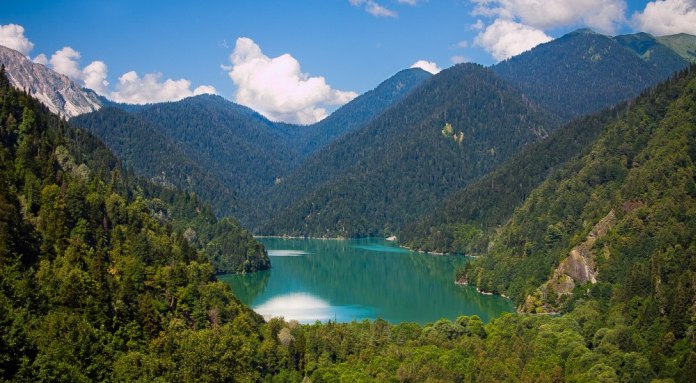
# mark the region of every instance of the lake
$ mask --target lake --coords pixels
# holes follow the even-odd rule
[[[270,270],[243,275],[221,275],[220,279],[230,284],[236,296],[266,318],[282,316],[287,320],[295,319],[302,323],[312,323],[318,320],[345,322],[382,318],[392,323],[413,322],[423,324],[445,318],[453,320],[460,315],[478,315],[485,323],[505,312],[515,311],[511,301],[499,296],[483,295],[470,286],[459,286],[454,283],[456,270],[470,260],[466,256],[432,255],[409,251],[382,239],[335,240],[305,239],[259,238],[266,248],[273,264]]]

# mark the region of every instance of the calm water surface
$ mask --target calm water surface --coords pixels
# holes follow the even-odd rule
[[[303,323],[332,320],[347,322],[355,320],[382,318],[392,323],[415,322],[422,324],[444,318],[455,319],[460,315],[477,315],[486,322],[504,312],[513,311],[515,307],[507,300],[498,296],[488,296],[477,293],[473,287],[454,285],[455,271],[469,261],[462,256],[437,256],[408,251],[381,239],[335,240],[260,238],[266,247],[272,263],[272,270],[244,275],[224,275],[219,278],[229,283],[237,297],[265,317],[283,316],[287,320],[295,319]]]

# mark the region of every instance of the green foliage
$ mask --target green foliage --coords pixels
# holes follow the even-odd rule
[[[428,79],[400,102],[359,130],[348,133],[312,156],[281,183],[273,187],[265,198],[275,211],[267,223],[257,230],[261,233],[274,234],[356,237],[390,235],[419,216],[436,208],[447,197],[489,171],[528,144],[539,140],[556,126],[554,118],[535,105],[489,70],[474,64],[456,66]],[[443,126],[451,125],[454,140],[443,138]]]
[[[481,254],[487,252],[489,241],[498,227],[502,225],[512,216],[514,209],[521,205],[533,190],[556,169],[569,160],[587,151],[590,145],[602,131],[608,122],[625,112],[630,104],[625,104],[594,115],[579,118],[551,133],[548,138],[536,143],[530,144],[490,173],[450,196],[439,208],[407,226],[400,232],[399,241],[408,247],[421,250],[448,253]],[[563,229],[556,226],[557,231]]]
[[[0,75],[0,231],[0,379],[4,381],[48,381],[83,382],[120,380],[125,376],[150,381],[148,375],[164,381],[218,380],[220,376],[253,382],[259,368],[249,355],[262,323],[261,318],[239,303],[227,285],[215,281],[215,272],[205,253],[213,253],[233,271],[249,271],[268,266],[264,248],[230,219],[217,222],[209,209],[189,195],[161,188],[127,174],[104,146],[89,134],[72,128],[25,93],[11,89],[2,69]],[[176,226],[192,227],[220,242],[219,246],[199,253]],[[208,355],[213,360],[235,361],[201,370],[197,360]],[[124,371],[124,360],[142,362],[142,371]],[[208,348],[210,337],[219,340],[215,349]],[[244,345],[231,354],[225,345]],[[239,261],[227,255],[241,251],[243,258]],[[161,375],[165,368],[172,376]]]
[[[580,30],[566,35],[502,62],[492,67],[493,71],[504,79],[516,85],[533,100],[547,107],[566,121],[578,116],[594,112],[639,95],[641,91],[666,79],[674,72],[685,68],[690,64],[650,36],[632,35],[614,38],[598,34],[588,30]],[[647,57],[642,55],[651,47],[656,53]],[[650,47],[644,46],[648,39]]]

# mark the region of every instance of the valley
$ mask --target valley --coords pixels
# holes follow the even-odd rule
[[[132,75],[124,74],[112,93],[84,88],[93,72],[60,73],[61,58],[34,57],[0,45],[0,381],[17,382],[533,382],[691,382],[696,359],[696,37],[685,33],[656,36],[643,32],[611,36],[582,28],[542,42],[489,66],[460,62],[442,70],[423,65],[401,70],[361,95],[330,88],[323,78],[300,72],[297,82],[323,91],[327,99],[300,113],[324,117],[301,125],[302,119],[275,121],[267,109],[261,112],[185,82],[185,97],[142,104],[122,102]],[[242,80],[267,88],[270,80],[255,84],[247,66],[296,65],[289,54],[269,58],[251,39],[240,39],[224,70],[239,87]],[[374,2],[350,2],[369,11]],[[290,85],[273,76],[279,88]]]

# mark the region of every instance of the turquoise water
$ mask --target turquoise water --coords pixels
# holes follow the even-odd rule
[[[230,284],[236,296],[266,318],[282,315],[287,320],[295,319],[303,323],[333,320],[341,322],[356,320],[382,318],[392,323],[415,322],[422,324],[444,318],[455,319],[460,315],[478,315],[485,322],[515,308],[508,300],[501,297],[478,294],[473,287],[454,285],[456,270],[468,262],[468,258],[461,256],[441,256],[418,253],[397,247],[382,239],[334,240],[261,238],[268,251],[272,264],[272,270],[243,275],[224,275],[219,278]]]

